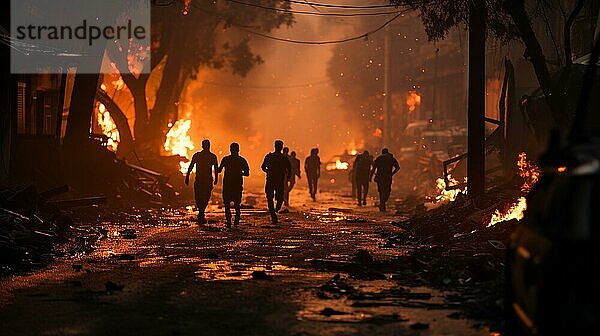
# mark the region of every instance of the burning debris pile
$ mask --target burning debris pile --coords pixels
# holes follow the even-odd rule
[[[460,183],[450,175],[448,175],[448,186],[443,178],[438,178],[436,181],[436,187],[439,193],[439,194],[432,199],[433,203],[447,202],[451,202],[455,201],[457,197],[462,194],[466,194],[467,190],[466,186],[463,188],[457,188],[453,189],[449,187],[458,186]],[[464,181],[465,186],[468,180],[465,176]]]
[[[489,189],[483,197],[475,203],[466,197],[460,197],[458,191],[451,191],[440,194],[437,199],[448,201],[433,209],[425,212],[418,206],[412,211],[406,207],[415,205],[400,204],[399,213],[412,215],[410,219],[393,224],[404,231],[388,237],[384,247],[391,248],[402,248],[412,245],[414,250],[405,257],[400,257],[398,264],[407,279],[417,279],[415,285],[433,284],[445,289],[451,289],[456,292],[452,299],[464,306],[469,317],[485,319],[490,320],[491,325],[501,327],[503,318],[503,301],[505,251],[509,243],[510,237],[527,206],[525,197],[540,177],[540,170],[528,161],[526,154],[522,153],[517,164],[519,171],[519,180]]]
[[[527,159],[527,155],[524,152],[519,155],[519,160],[517,163],[519,175],[523,179],[523,184],[520,189],[523,196],[519,197],[517,201],[506,205],[502,211],[496,210],[489,221],[488,226],[492,226],[498,223],[514,219],[520,221],[524,216],[524,212],[527,208],[527,203],[524,195],[528,194],[539,179],[540,175],[540,171],[538,167],[534,165]]]

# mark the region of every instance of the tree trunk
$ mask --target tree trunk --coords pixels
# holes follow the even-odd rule
[[[526,47],[537,78],[541,89],[545,96],[548,107],[551,112],[557,127],[561,121],[561,100],[558,93],[555,95],[555,87],[550,74],[542,48],[534,32],[528,15],[524,5],[524,0],[506,0],[505,5],[506,9],[512,18],[521,36],[521,38]]]
[[[467,156],[468,194],[472,199],[477,199],[483,195],[485,187],[485,91],[486,84],[485,77],[485,48],[486,14],[485,0],[471,0],[469,12],[469,69],[468,92],[468,149]]]
[[[167,124],[168,116],[174,107],[175,101],[174,102],[175,91],[180,75],[182,67],[181,59],[177,51],[172,51],[167,57],[160,84],[156,94],[156,101],[151,113],[150,124],[150,137],[154,140],[162,139],[162,133]],[[171,42],[176,44],[176,41]]]
[[[134,145],[134,141],[127,118],[120,108],[104,90],[97,90],[97,99],[103,104],[109,112],[118,129],[120,140],[117,149],[117,158],[123,158],[133,151]]]
[[[72,94],[65,135],[63,142],[66,147],[71,149],[88,142],[91,119],[94,108],[95,97],[99,81],[99,74],[76,74]]]
[[[142,74],[136,79],[131,73],[126,76],[122,75],[126,84],[133,98],[135,115],[134,130],[134,135],[136,140],[144,141],[147,137],[149,120],[148,119],[148,109],[146,91],[146,86],[149,76],[148,74]],[[125,80],[127,76],[128,80]]]

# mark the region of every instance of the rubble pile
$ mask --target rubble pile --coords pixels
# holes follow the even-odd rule
[[[404,221],[394,222],[392,224],[403,229],[401,233],[390,236],[383,247],[388,248],[404,248],[411,245],[410,252],[396,259],[396,276],[401,282],[417,286],[426,285],[453,292],[446,300],[461,306],[466,316],[487,321],[493,329],[502,329],[504,314],[505,254],[511,235],[517,224],[517,220],[510,220],[488,227],[487,223],[496,209],[501,208],[512,201],[519,191],[518,184],[508,186],[496,187],[488,191],[484,197],[475,204],[465,197],[460,197],[455,201],[422,213]]]
[[[67,253],[71,254],[89,250],[98,237],[97,233],[74,227],[70,210],[74,207],[87,206],[106,202],[104,197],[92,197],[76,199],[51,200],[55,197],[68,191],[68,186],[62,186],[45,192],[39,193],[33,185],[12,185],[0,189],[0,275],[29,270],[46,264],[58,255]]]

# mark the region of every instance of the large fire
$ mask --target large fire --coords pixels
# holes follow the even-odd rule
[[[104,104],[98,102],[97,109],[97,116],[96,120],[101,129],[103,134],[107,137],[107,148],[112,151],[116,153],[120,139],[119,132],[116,125],[109,112],[106,108]]]
[[[191,120],[182,119],[175,122],[166,135],[166,139],[164,146],[165,151],[173,155],[178,155],[187,159],[187,161],[180,161],[180,172],[185,175],[189,166],[191,157],[195,148],[194,144],[191,139],[190,135],[188,134],[191,127]]]
[[[465,194],[467,189],[465,186],[463,189],[453,189],[447,190],[447,186],[445,180],[442,178],[438,178],[436,181],[436,187],[439,193],[435,198],[435,203],[444,202],[451,202],[455,200],[460,193]],[[450,175],[448,175],[448,181],[451,183],[448,185],[457,185],[460,183]],[[465,178],[463,183],[467,183],[467,178]]]
[[[537,182],[540,176],[540,172],[539,168],[528,160],[525,151],[519,155],[519,160],[517,164],[520,176],[523,180],[523,184],[520,190],[525,194],[529,192]],[[498,223],[515,219],[519,222],[524,216],[524,212],[527,208],[526,197],[520,197],[517,202],[514,202],[503,211],[496,210],[487,226],[492,226]]]

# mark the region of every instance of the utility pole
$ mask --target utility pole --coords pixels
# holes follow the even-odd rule
[[[476,199],[483,195],[485,187],[485,86],[485,52],[486,18],[486,8],[485,0],[470,0],[469,5],[469,50],[468,93],[468,153],[467,158],[468,194],[472,199]]]
[[[390,88],[391,80],[391,34],[390,25],[387,25],[385,29],[384,50],[384,86],[383,119],[383,147],[389,147],[391,143],[391,111],[391,92]]]

